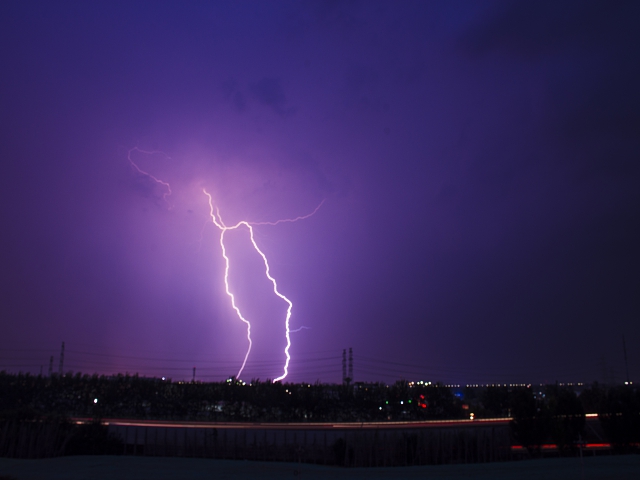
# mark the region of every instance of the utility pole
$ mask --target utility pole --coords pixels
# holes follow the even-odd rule
[[[353,373],[353,354],[351,346],[349,349],[348,368],[348,378],[350,382],[354,380]]]
[[[59,364],[59,375],[62,376],[63,374],[64,355],[65,345],[64,341],[63,341],[61,346],[61,350]]]
[[[49,369],[48,371],[49,377],[51,377],[53,372],[53,367],[54,357],[52,354],[50,357],[49,365]]]
[[[347,384],[347,372],[346,353],[346,349],[343,349],[342,360],[342,378],[343,384]]]
[[[629,371],[628,364],[627,354],[626,345],[624,334],[622,335],[623,347],[624,359],[625,363],[626,375],[626,384],[629,385],[630,383]]]
[[[196,367],[194,366],[193,368],[193,372],[192,383],[195,383],[196,371]]]

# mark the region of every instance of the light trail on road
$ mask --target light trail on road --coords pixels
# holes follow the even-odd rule
[[[506,425],[512,420],[508,418],[499,418],[471,420],[467,419],[415,421],[359,422],[283,422],[279,423],[259,422],[214,422],[192,421],[186,422],[180,421],[124,419],[116,418],[112,419],[103,419],[102,423],[107,426],[151,427],[166,428],[243,429],[271,429],[312,430],[377,429],[389,429],[459,427],[469,427],[493,425]],[[93,422],[91,418],[73,418],[75,423],[81,424]]]

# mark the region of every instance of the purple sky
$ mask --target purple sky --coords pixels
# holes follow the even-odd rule
[[[631,379],[640,377],[640,92],[640,2],[275,1],[271,2],[46,2],[0,1],[0,127],[2,234],[0,369],[39,372],[66,341],[65,370],[106,373],[125,372],[189,379],[194,365],[200,380],[220,380],[237,372],[247,348],[246,331],[225,296],[218,230],[210,222],[204,188],[210,190],[225,222],[262,222],[305,215],[325,200],[315,216],[296,223],[255,227],[256,240],[267,256],[281,292],[294,302],[291,328],[308,327],[291,335],[291,381],[340,381],[342,349],[353,347],[355,380],[393,381],[400,378],[458,383],[495,382],[622,381],[626,378],[622,341],[625,336]],[[252,323],[254,346],[242,377],[274,378],[282,374],[285,304],[270,292],[260,259],[250,247],[245,229],[228,233],[233,288]],[[133,150],[132,158],[142,169],[171,184],[172,195],[132,169],[126,153],[133,148],[166,152],[149,156]]]

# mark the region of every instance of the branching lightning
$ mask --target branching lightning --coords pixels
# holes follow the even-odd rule
[[[304,328],[304,330],[308,330],[312,328],[304,326],[303,326],[301,326],[296,329],[292,330],[290,330],[290,333],[296,333],[302,331]]]
[[[159,179],[152,174],[143,170],[135,163],[131,157],[131,153],[134,151],[144,154],[150,155],[154,155],[159,154],[169,158],[164,152],[158,151],[148,151],[142,150],[137,147],[128,150],[127,154],[127,158],[133,168],[140,174],[150,179],[160,186],[165,192],[162,196],[163,200],[168,203],[167,197],[173,193],[169,184]]]
[[[285,329],[286,345],[284,352],[286,359],[283,368],[283,374],[272,381],[276,382],[283,380],[288,374],[288,369],[291,358],[289,351],[291,346],[291,339],[290,334],[309,328],[302,326],[293,330],[289,329],[293,305],[290,299],[279,291],[275,278],[271,275],[270,268],[266,255],[259,247],[255,239],[253,227],[265,225],[275,226],[284,223],[291,223],[306,219],[314,215],[323,204],[324,200],[310,213],[306,215],[269,222],[255,222],[241,221],[232,226],[227,226],[222,219],[217,207],[214,208],[212,195],[203,188],[203,193],[207,196],[210,210],[210,215],[212,222],[220,231],[219,241],[225,264],[224,278],[226,294],[230,297],[232,307],[241,321],[246,325],[247,333],[248,347],[241,366],[235,378],[240,378],[247,362],[252,348],[251,327],[250,321],[244,317],[236,302],[235,296],[231,290],[229,283],[230,260],[225,243],[225,234],[229,231],[245,227],[249,233],[249,237],[254,249],[261,257],[264,264],[265,274],[272,285],[274,294],[288,304],[285,319]],[[132,152],[148,155],[162,155],[168,159],[171,158],[162,151],[153,150],[149,151],[135,147],[127,151],[127,158],[134,171],[138,174],[148,179],[162,189],[162,199],[171,207],[167,198],[172,194],[171,185],[139,167],[132,157]]]
[[[230,261],[227,255],[224,239],[225,233],[230,230],[234,230],[243,226],[248,229],[251,242],[255,250],[262,258],[265,268],[265,275],[272,284],[274,293],[288,304],[285,320],[285,333],[287,344],[284,350],[286,359],[283,369],[283,374],[273,380],[275,382],[283,380],[288,374],[288,367],[291,359],[289,351],[291,346],[290,329],[290,321],[293,305],[291,301],[278,290],[277,283],[274,277],[271,276],[268,260],[265,254],[258,246],[255,240],[253,226],[256,225],[276,225],[287,222],[294,222],[308,218],[316,213],[322,205],[324,201],[322,202],[309,214],[291,219],[283,219],[272,222],[253,222],[241,221],[234,225],[229,227],[225,225],[221,217],[217,208],[214,210],[212,196],[203,188],[204,193],[208,198],[211,219],[213,223],[220,231],[220,243],[223,256],[225,260],[225,277],[224,275],[226,293],[230,297],[232,305],[241,321],[245,323],[247,327],[247,332],[248,348],[241,366],[235,378],[239,378],[246,364],[252,346],[251,331],[251,324],[242,314],[236,303],[234,294],[230,291],[228,277],[229,273]]]

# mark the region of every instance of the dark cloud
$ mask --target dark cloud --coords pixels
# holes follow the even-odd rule
[[[291,115],[295,112],[295,108],[291,107],[287,107],[287,100],[280,79],[266,77],[255,83],[251,84],[251,91],[257,100],[264,105],[269,107],[274,111],[280,115],[285,116]]]
[[[577,0],[563,1],[543,0],[534,2],[499,2],[490,19],[479,22],[462,37],[459,46],[469,54],[481,54],[496,50],[527,57],[537,57],[555,52],[569,45],[585,48],[593,48],[619,39],[624,35],[640,12],[637,2],[626,0],[604,2],[596,0],[581,1]]]
[[[560,121],[558,132],[566,150],[575,149],[583,159],[580,166],[580,175],[582,179],[602,175],[615,175],[625,177],[640,170],[640,142],[637,137],[640,130],[640,93],[637,87],[640,82],[640,70],[636,65],[634,69],[619,69],[614,76],[608,76],[598,83],[593,90],[586,92],[584,96]]]
[[[534,122],[534,132],[555,152],[553,161],[570,165],[576,177],[583,181],[601,174],[627,175],[639,166],[636,159],[640,153],[640,144],[637,140],[637,133],[640,129],[640,93],[637,87],[640,81],[640,68],[637,61],[637,47],[640,43],[640,30],[633,27],[636,18],[640,18],[640,3],[631,1],[601,2],[597,1],[533,2],[499,3],[489,17],[481,21],[462,35],[458,45],[464,54],[487,61],[487,54],[494,52],[503,53],[508,60],[521,62],[522,67],[532,71],[535,67],[542,93],[536,100],[542,115]],[[577,82],[576,77],[584,77]]]

